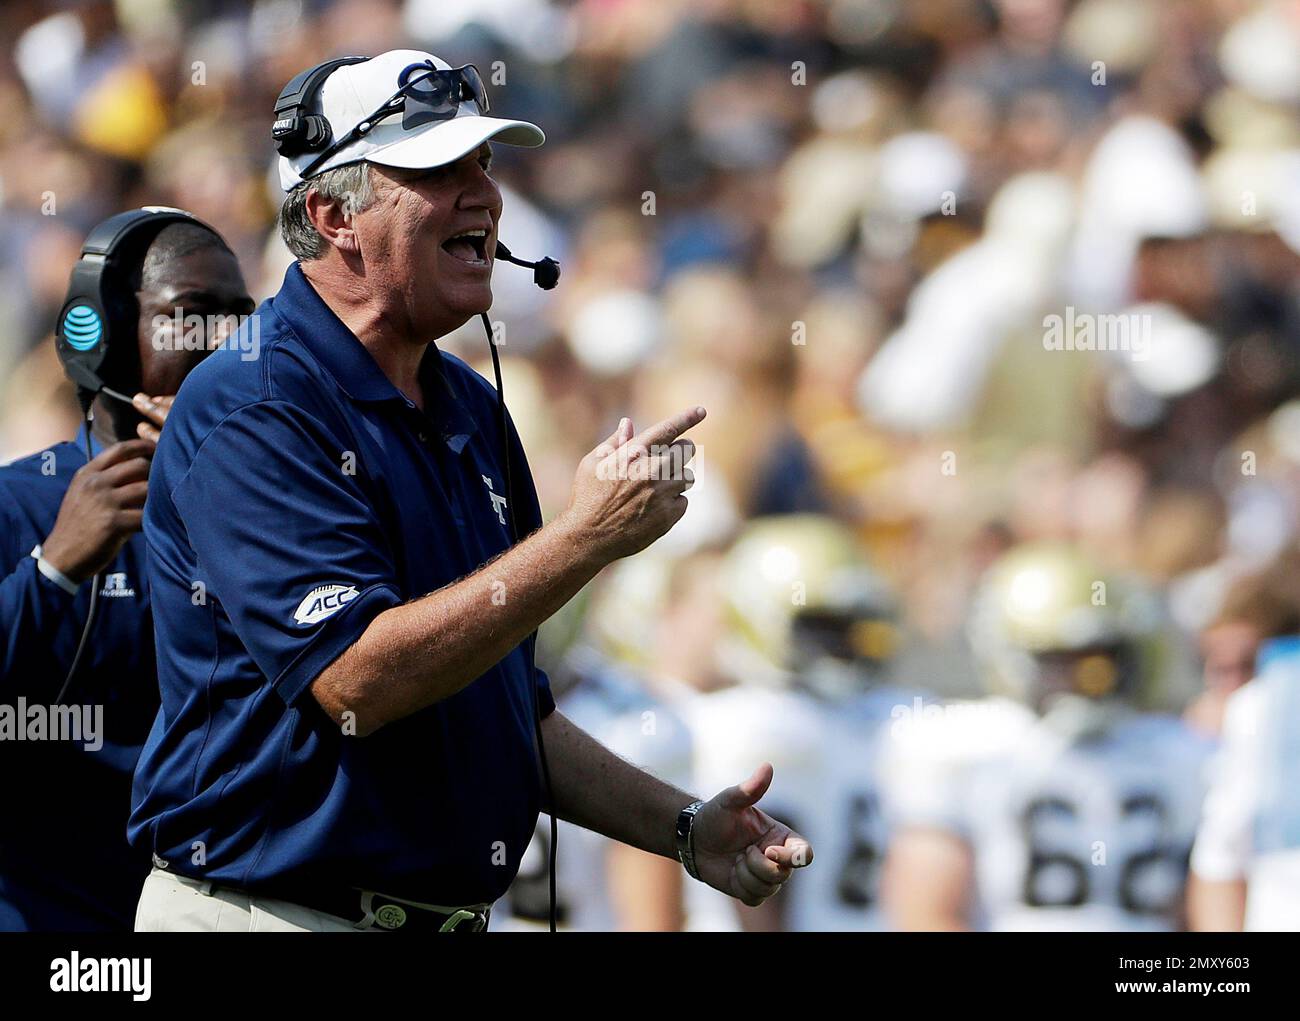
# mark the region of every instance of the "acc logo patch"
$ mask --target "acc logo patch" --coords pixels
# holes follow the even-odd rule
[[[394,930],[404,925],[407,919],[406,912],[400,906],[393,904],[385,904],[377,910],[374,923],[387,930]]]
[[[297,623],[304,626],[313,624],[325,619],[337,612],[359,595],[358,591],[354,586],[339,584],[326,584],[313,589],[304,597],[294,614],[294,618]]]

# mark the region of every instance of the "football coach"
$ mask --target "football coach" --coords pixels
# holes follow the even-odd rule
[[[139,930],[484,930],[492,902],[508,888],[543,806],[566,820],[682,863],[700,880],[749,904],[761,902],[812,856],[806,841],[755,807],[771,781],[770,765],[706,802],[664,783],[615,756],[556,712],[545,675],[532,666],[530,635],[603,567],[650,544],[683,516],[689,475],[653,462],[685,464],[695,447],[680,435],[705,417],[696,407],[634,435],[629,421],[579,463],[567,509],[544,527],[517,433],[501,437],[495,390],[468,366],[439,350],[434,341],[489,308],[501,194],[490,175],[490,141],[535,147],[545,136],[532,124],[489,117],[483,84],[473,66],[454,68],[425,52],[403,50],[327,63],[293,79],[277,105],[282,235],[296,258],[279,290],[242,329],[260,329],[260,358],[245,361],[234,342],[192,372],[174,404],[156,454],[145,518],[162,705],[136,769],[129,837],[155,860],[135,917]],[[545,805],[533,729],[538,716],[554,805]],[[517,502],[523,540],[513,544],[503,501]],[[508,442],[515,480],[509,492],[502,440]]]

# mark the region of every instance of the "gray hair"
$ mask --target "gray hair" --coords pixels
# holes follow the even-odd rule
[[[326,243],[309,218],[306,208],[307,195],[311,191],[317,192],[322,198],[339,202],[348,216],[364,211],[373,202],[374,196],[369,164],[363,161],[330,169],[296,185],[285,198],[279,214],[279,228],[281,237],[289,251],[299,260],[310,261],[323,257],[327,248]]]

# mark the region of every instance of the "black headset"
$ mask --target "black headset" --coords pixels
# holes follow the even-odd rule
[[[69,287],[56,324],[56,348],[66,373],[76,386],[85,413],[96,395],[105,392],[120,400],[122,396],[106,388],[101,373],[113,349],[120,344],[136,345],[138,311],[133,293],[127,285],[129,275],[159,231],[174,223],[190,223],[215,233],[212,228],[184,210],[158,206],[130,210],[113,216],[94,227],[83,244],[80,257],[71,272]]]
[[[313,109],[316,98],[326,79],[339,67],[366,61],[371,58],[360,56],[350,56],[326,61],[295,76],[282,90],[275,105],[272,135],[278,153],[287,158],[324,150],[333,140],[332,128],[327,118]]]
[[[333,128],[318,106],[318,95],[327,78],[339,67],[367,61],[368,57],[352,56],[326,61],[295,76],[281,92],[275,103],[272,137],[278,153],[285,158],[326,150],[333,141]],[[557,824],[549,767],[545,751],[537,689],[535,654],[536,631],[526,639],[526,656],[532,681],[530,688],[535,738],[543,790],[550,808],[551,836],[549,863],[550,926],[552,932],[556,927],[556,860],[558,839]],[[509,437],[509,424],[504,395],[499,357],[489,317],[485,311],[479,315],[487,335],[492,359],[498,400],[498,412],[510,529],[514,544],[521,539],[513,491]],[[548,256],[534,263],[514,257],[508,248],[498,240],[493,257],[533,270],[534,283],[546,291],[555,288],[560,276],[560,263]]]

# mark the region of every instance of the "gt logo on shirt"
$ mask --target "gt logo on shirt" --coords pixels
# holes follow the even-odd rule
[[[492,506],[498,517],[500,523],[504,525],[506,522],[504,511],[508,504],[507,498],[505,496],[495,493],[492,480],[489,476],[481,475],[481,477],[487,487]]]
[[[337,612],[359,595],[358,591],[354,586],[339,584],[326,584],[313,589],[304,597],[294,614],[294,618],[299,625],[311,625],[327,618]]]

